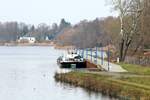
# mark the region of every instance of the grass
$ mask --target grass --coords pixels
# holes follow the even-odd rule
[[[150,77],[127,77],[125,78],[120,78],[120,80],[134,83],[144,85],[142,86],[146,86],[150,88]]]
[[[56,72],[55,79],[58,81],[68,83],[73,85],[82,87],[92,91],[99,92],[100,92],[103,94],[110,95],[108,96],[114,97],[125,100],[127,100],[123,98],[127,96],[128,100],[150,100],[150,67],[145,67],[143,66],[130,64],[120,63],[121,66],[129,72],[125,73],[121,73],[117,75],[120,75],[116,77],[112,75],[111,76],[109,75],[88,73],[80,72],[71,72],[63,74],[57,74]]]
[[[120,63],[121,66],[129,72],[125,74],[130,76],[130,74],[138,75],[135,77],[124,77],[120,78],[120,80],[130,82],[137,84],[138,84],[142,85],[146,87],[150,87],[150,66],[148,67],[147,65],[147,67],[139,65],[135,65],[131,64]]]
[[[150,67],[142,67],[144,66],[130,64],[120,63],[121,66],[130,73],[141,75],[150,75]]]
[[[116,98],[125,97],[129,97],[130,99],[131,100],[136,100],[140,98],[142,100],[150,100],[150,88],[148,80],[145,84],[140,83],[142,82],[142,78],[140,82],[139,80],[138,83],[135,78],[135,80],[127,78],[115,78],[110,76],[95,74],[90,73],[74,72],[68,72],[70,73],[60,74],[56,74],[55,77],[56,80],[59,81],[71,84],[73,85],[82,87],[92,91],[99,92],[103,93],[104,94],[108,95],[112,97],[118,97]]]

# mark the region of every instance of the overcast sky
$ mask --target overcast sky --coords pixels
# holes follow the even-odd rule
[[[44,23],[51,24],[54,22],[59,23],[61,18],[65,18],[65,19],[73,24],[78,23],[79,21],[84,19],[91,20],[95,19],[97,17],[104,17],[112,15],[115,15],[113,11],[112,13],[109,6],[106,6],[105,0],[0,0],[0,21],[2,22],[9,21],[13,21],[24,22],[28,24],[34,24],[36,25],[40,23]]]

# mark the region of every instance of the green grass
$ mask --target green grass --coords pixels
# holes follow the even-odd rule
[[[120,80],[134,83],[143,85],[148,86],[150,87],[150,77],[128,77],[124,78],[120,78]]]
[[[150,67],[145,67],[143,66],[130,64],[120,63],[121,66],[130,73],[142,75],[150,75]]]
[[[96,74],[89,73],[75,72],[72,72],[68,73],[68,77],[69,76],[77,77],[82,80],[83,77],[91,77],[95,79],[95,80],[102,81],[103,80],[104,81],[108,80],[106,81],[117,82],[120,84],[124,84],[132,86],[135,86],[141,88],[149,89],[150,91],[150,76],[144,77],[145,76],[139,77],[141,76],[137,77],[125,77],[115,78],[111,76]]]
[[[149,87],[150,81],[149,83],[150,78],[148,78],[147,77],[147,81],[144,81],[145,79],[142,81],[142,78],[138,79],[140,78],[118,78],[110,76],[95,74],[90,73],[74,72],[68,72],[70,73],[61,74],[57,74],[55,75],[55,79],[62,82],[69,83],[76,86],[80,86],[87,89],[94,91],[103,93],[107,95],[110,95],[116,97],[122,96],[125,97],[130,97],[131,99],[132,100],[137,100],[137,97],[143,98],[145,98],[141,100],[149,100],[150,98],[150,85]],[[145,82],[144,85],[142,82]]]
[[[98,92],[104,93],[104,94],[116,97],[120,97],[121,96],[126,97],[130,97],[131,100],[150,100],[150,65],[149,67],[145,67],[143,66],[130,64],[120,63],[121,66],[129,72],[124,73],[120,73],[118,77],[114,76],[99,74],[88,73],[80,72],[71,72],[63,74],[59,74],[55,75],[55,78],[60,81],[72,84],[76,86],[80,86],[84,88]]]

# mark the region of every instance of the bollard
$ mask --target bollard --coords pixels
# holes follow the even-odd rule
[[[117,59],[117,63],[121,62],[120,61],[118,56]]]

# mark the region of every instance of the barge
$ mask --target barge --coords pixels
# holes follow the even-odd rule
[[[68,51],[68,53],[66,55],[62,56],[60,56],[57,60],[58,65],[59,63],[60,68],[86,68],[86,60],[78,54],[77,53],[76,51]]]

